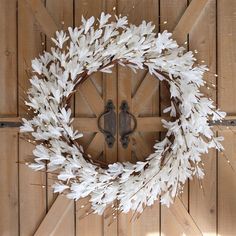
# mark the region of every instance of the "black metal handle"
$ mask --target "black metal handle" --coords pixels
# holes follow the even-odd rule
[[[120,137],[121,135],[120,141],[122,145],[123,148],[127,148],[130,141],[129,136],[136,130],[137,126],[137,121],[135,117],[132,113],[129,112],[129,107],[127,102],[125,101],[124,100],[121,104],[120,109],[121,110],[119,114],[119,127]],[[131,130],[131,118],[132,118],[134,122],[134,126]]]
[[[116,127],[116,115],[115,110],[114,112],[115,107],[112,101],[113,100],[108,100],[107,104],[106,104],[104,112],[99,115],[97,122],[98,130],[99,128],[100,132],[104,134],[105,138],[105,140],[109,148],[112,148],[115,141]],[[102,128],[101,123],[101,121],[100,123],[102,117],[104,117],[104,128]]]

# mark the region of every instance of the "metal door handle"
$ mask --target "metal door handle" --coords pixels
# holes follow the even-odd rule
[[[121,104],[120,109],[121,110],[119,114],[119,132],[121,137],[120,140],[121,143],[123,148],[127,148],[130,141],[129,136],[136,130],[137,126],[137,121],[135,117],[132,113],[129,112],[129,107],[127,102],[125,101],[124,100]],[[131,130],[131,118],[132,120],[133,118],[134,126]]]
[[[101,113],[98,118],[97,123],[98,128],[100,131],[100,132],[104,134],[105,138],[105,140],[109,148],[112,148],[115,141],[116,127],[116,114],[114,110],[115,108],[114,104],[113,104],[112,100],[108,100],[107,104],[106,104],[104,112]],[[101,123],[101,118],[104,117],[104,128],[102,128]]]

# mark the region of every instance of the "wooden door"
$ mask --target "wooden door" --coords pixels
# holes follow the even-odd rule
[[[4,128],[0,128],[0,208],[0,235],[40,235],[117,236],[148,236],[213,235],[232,236],[236,234],[235,221],[236,217],[235,172],[235,134],[229,129],[221,127],[217,131],[226,137],[225,146],[226,159],[215,152],[210,152],[205,159],[206,176],[202,184],[204,192],[194,180],[186,184],[184,192],[169,209],[156,204],[146,209],[138,219],[132,221],[132,214],[114,214],[113,223],[105,216],[89,215],[82,218],[87,199],[74,202],[53,194],[50,187],[55,178],[52,174],[32,171],[24,164],[25,160],[32,155],[33,145],[22,139],[17,128],[4,126],[16,124],[21,116],[28,116],[24,104],[25,92],[29,85],[30,61],[44,50],[48,50],[52,44],[50,39],[58,29],[65,29],[69,26],[79,26],[82,14],[86,17],[94,15],[98,17],[102,11],[127,15],[131,23],[139,24],[142,20],[151,21],[156,25],[156,32],[167,29],[174,32],[174,37],[182,45],[194,51],[199,63],[206,63],[211,70],[206,76],[208,84],[217,86],[206,86],[204,91],[214,99],[222,109],[227,111],[230,118],[235,118],[235,99],[234,92],[236,85],[234,77],[235,67],[235,20],[236,0],[46,0],[0,0],[0,7],[0,123]],[[168,92],[164,86],[144,71],[133,72],[126,68],[116,66],[111,74],[96,74],[80,86],[72,102],[73,114],[75,118],[74,126],[84,133],[81,143],[92,157],[109,163],[128,160],[133,162],[144,159],[152,150],[153,143],[164,135],[160,120],[164,115],[162,111],[169,103]],[[112,148],[108,148],[103,136],[97,126],[97,118],[104,111],[104,107],[109,99],[113,99],[117,120],[116,140]],[[119,139],[119,115],[121,102],[126,100],[137,121],[137,128],[131,136],[128,148],[123,148]],[[230,160],[230,167],[226,160]]]
[[[118,66],[113,69],[113,73],[109,75],[97,74],[87,81],[80,87],[78,92],[75,97],[75,117],[88,117],[95,120],[103,111],[108,100],[112,99],[116,109],[117,121],[117,125],[116,140],[112,148],[108,148],[108,146],[104,140],[104,135],[97,130],[89,130],[81,143],[86,147],[86,151],[95,158],[110,163],[117,161],[132,161],[143,160],[147,155],[151,153],[153,144],[158,137],[157,131],[160,129],[159,108],[159,85],[158,80],[151,76],[145,71],[140,71],[136,74],[129,69]],[[80,1],[76,6],[76,21],[79,26],[82,14],[88,17],[94,15],[98,17],[103,9],[112,14],[129,14],[129,19],[131,23],[138,24],[143,20],[152,21],[158,26],[158,4],[154,1],[121,1],[116,6],[115,1],[98,1],[96,10],[93,6],[93,1]],[[109,235],[113,234],[117,226],[121,234],[136,235],[142,235],[145,229],[138,227],[142,222],[143,219],[149,219],[153,226],[153,230],[158,231],[159,219],[158,220],[159,209],[158,202],[152,211],[145,212],[137,225],[132,230],[130,227],[131,214],[127,216],[122,214],[118,216],[110,226],[111,220],[96,216],[89,216],[79,221],[78,230],[78,234],[85,234],[87,227],[91,221],[97,222],[90,233],[95,233],[98,235]],[[135,115],[137,122],[137,129],[135,133],[130,136],[130,141],[127,148],[123,148],[120,138],[119,129],[119,120],[120,106],[125,100],[130,108],[130,112]],[[153,220],[151,215],[154,211],[157,216]],[[77,208],[80,208],[81,204],[85,205],[83,200],[82,203],[77,203]],[[137,16],[135,10],[143,13]],[[142,10],[144,5],[148,7]],[[80,217],[82,213],[77,216]]]

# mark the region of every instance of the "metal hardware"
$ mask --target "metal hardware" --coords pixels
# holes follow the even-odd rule
[[[137,126],[137,121],[135,117],[132,113],[129,112],[129,107],[127,102],[125,101],[124,100],[121,104],[120,109],[121,110],[119,114],[119,132],[121,137],[120,140],[122,147],[126,149],[127,148],[130,141],[129,136],[136,130]],[[133,118],[134,126],[131,130],[131,118],[132,120]]]
[[[236,120],[234,119],[230,119],[226,120],[227,119],[220,121],[210,121],[209,124],[211,126],[236,126]]]
[[[109,148],[112,148],[115,141],[116,127],[116,115],[115,110],[114,112],[115,107],[112,101],[113,100],[108,100],[107,104],[106,104],[104,112],[99,115],[97,122],[98,128],[100,131],[100,132],[104,134],[105,138],[105,140]],[[104,128],[102,128],[101,123],[101,118],[104,117]]]
[[[0,120],[0,128],[12,128],[19,127],[23,124],[20,122],[1,122]]]

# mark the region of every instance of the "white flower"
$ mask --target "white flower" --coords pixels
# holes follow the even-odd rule
[[[24,118],[22,118],[23,124],[24,125],[20,127],[20,132],[33,132],[34,130],[31,123],[29,121]]]
[[[56,31],[56,39],[52,38],[50,39],[61,49],[63,48],[63,44],[70,38],[62,31]]]
[[[71,39],[73,43],[76,43],[79,37],[83,31],[83,29],[81,29],[79,30],[76,26],[73,30],[70,26],[68,29]]]
[[[159,53],[161,53],[163,49],[173,49],[177,47],[178,46],[176,42],[172,39],[170,39],[170,38],[172,34],[168,32],[166,30],[161,33],[158,33],[158,36],[156,40],[156,51]]]
[[[32,67],[34,71],[35,72],[39,74],[40,76],[42,74],[43,66],[39,59],[34,58],[36,59],[32,60]]]
[[[61,112],[59,115],[59,116],[63,121],[64,122],[68,124],[70,120],[71,113],[71,109],[69,108],[67,111],[64,107],[63,109],[62,107]]]
[[[108,21],[111,16],[110,14],[106,14],[103,12],[102,11],[100,18],[99,22],[100,22],[99,28],[100,26],[100,28],[104,26]]]
[[[53,190],[54,188],[54,193],[61,193],[65,190],[69,188],[70,187],[61,183],[56,183],[52,185]]]
[[[160,201],[162,205],[166,205],[167,207],[171,206],[169,205],[173,203],[173,200],[170,196],[169,192],[167,192],[161,196],[161,200]]]
[[[66,168],[63,172],[62,170],[58,176],[58,179],[63,181],[67,181],[73,178],[75,178],[75,176],[72,172],[69,166],[68,168]]]
[[[212,113],[212,119],[213,121],[222,120],[224,117],[225,119],[226,113],[227,112],[220,111],[219,109],[215,111]]]
[[[86,21],[84,17],[82,15],[82,22],[84,26],[84,33],[86,34],[90,28],[93,24],[95,19],[93,16],[91,17]]]
[[[34,156],[38,158],[35,159],[40,160],[49,160],[49,156],[48,149],[44,147],[41,143],[40,145],[37,145],[35,149],[33,151]]]
[[[54,166],[55,164],[55,166],[64,164],[66,159],[65,158],[65,157],[60,154],[55,154],[57,153],[53,154],[52,154],[50,158],[50,161],[49,166]]]
[[[32,163],[28,165],[29,167],[35,171],[37,171],[41,170],[45,168],[45,164],[43,162],[40,162],[36,163]]]
[[[123,17],[119,16],[120,17],[115,16],[116,20],[117,20],[116,27],[119,28],[125,28],[126,24],[127,26],[128,21],[126,16]]]

